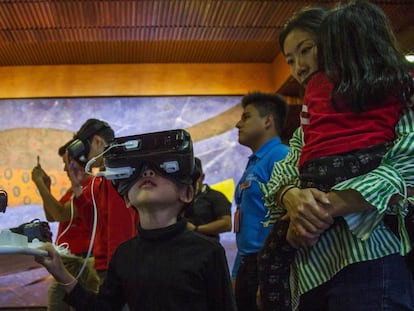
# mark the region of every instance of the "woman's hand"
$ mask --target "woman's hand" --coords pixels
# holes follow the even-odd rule
[[[291,246],[295,248],[299,248],[312,246],[316,244],[319,240],[320,234],[310,234],[306,237],[300,234],[298,230],[293,223],[289,223],[288,231],[287,234],[286,239]]]
[[[287,213],[284,217],[285,220],[289,219],[298,236],[303,239],[312,241],[333,224],[334,220],[330,213],[330,202],[326,193],[314,188],[301,189],[297,188],[293,188],[283,194],[282,203],[287,211]]]

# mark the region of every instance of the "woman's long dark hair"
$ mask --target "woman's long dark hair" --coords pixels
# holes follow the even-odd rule
[[[368,104],[380,103],[392,92],[404,102],[407,102],[414,92],[414,83],[409,71],[414,70],[414,65],[406,60],[402,52],[398,49],[396,40],[387,17],[379,7],[366,1],[355,1],[339,6],[328,15],[321,24],[320,29],[318,55],[319,53],[321,67],[334,82],[333,103],[335,109],[340,109],[334,99],[340,97],[352,111],[359,112],[369,109]]]

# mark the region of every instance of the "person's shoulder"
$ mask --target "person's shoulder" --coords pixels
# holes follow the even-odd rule
[[[180,255],[177,254],[177,256],[184,256],[194,258],[198,263],[203,262],[209,262],[214,258],[223,258],[223,261],[226,257],[226,253],[224,248],[217,239],[204,235],[200,233],[187,230],[184,235],[179,244],[174,244],[175,248]]]
[[[217,190],[213,189],[209,187],[208,191],[208,195],[211,197],[216,198],[223,199],[223,198],[228,201],[226,196],[221,192]]]
[[[137,245],[138,241],[138,240],[137,236],[134,237],[129,239],[119,244],[114,253],[114,257],[115,255],[120,256],[129,256],[131,252],[132,249]]]
[[[188,239],[193,240],[196,244],[206,248],[214,249],[218,249],[222,248],[222,246],[218,240],[214,238],[206,236],[206,235],[188,230],[186,233]]]
[[[328,76],[324,71],[316,71],[308,77],[308,80],[306,84],[306,87],[318,85],[321,83],[327,83],[327,82],[331,83],[331,81]]]
[[[96,178],[100,178],[101,187],[105,187],[106,189],[106,194],[109,200],[110,200],[112,204],[114,200],[116,203],[117,204],[121,202],[124,203],[124,199],[119,195],[116,189],[111,180],[109,180],[106,178],[102,176]]]
[[[306,85],[305,94],[305,100],[313,99],[315,95],[316,96],[322,96],[319,94],[324,94],[324,97],[327,97],[332,92],[333,84],[333,83],[325,72],[321,71],[318,71],[311,75]]]
[[[285,157],[289,151],[289,146],[282,143],[280,139],[276,142],[275,142],[273,146],[268,151],[264,156],[264,158],[266,158],[269,160],[274,160],[281,159]]]

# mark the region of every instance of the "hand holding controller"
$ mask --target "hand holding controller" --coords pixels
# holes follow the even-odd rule
[[[37,239],[33,239],[33,240],[29,245],[28,247],[34,249],[38,249],[41,247],[42,247],[47,244],[51,245],[56,251],[60,256],[70,257],[70,256],[74,257],[76,256],[72,254],[69,249],[66,245],[58,245],[50,243],[40,241]]]

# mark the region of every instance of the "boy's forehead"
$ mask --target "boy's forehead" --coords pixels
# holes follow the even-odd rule
[[[254,104],[255,103],[251,103],[249,104],[244,108],[243,115],[250,116],[248,115],[253,115],[258,113],[258,110]]]

